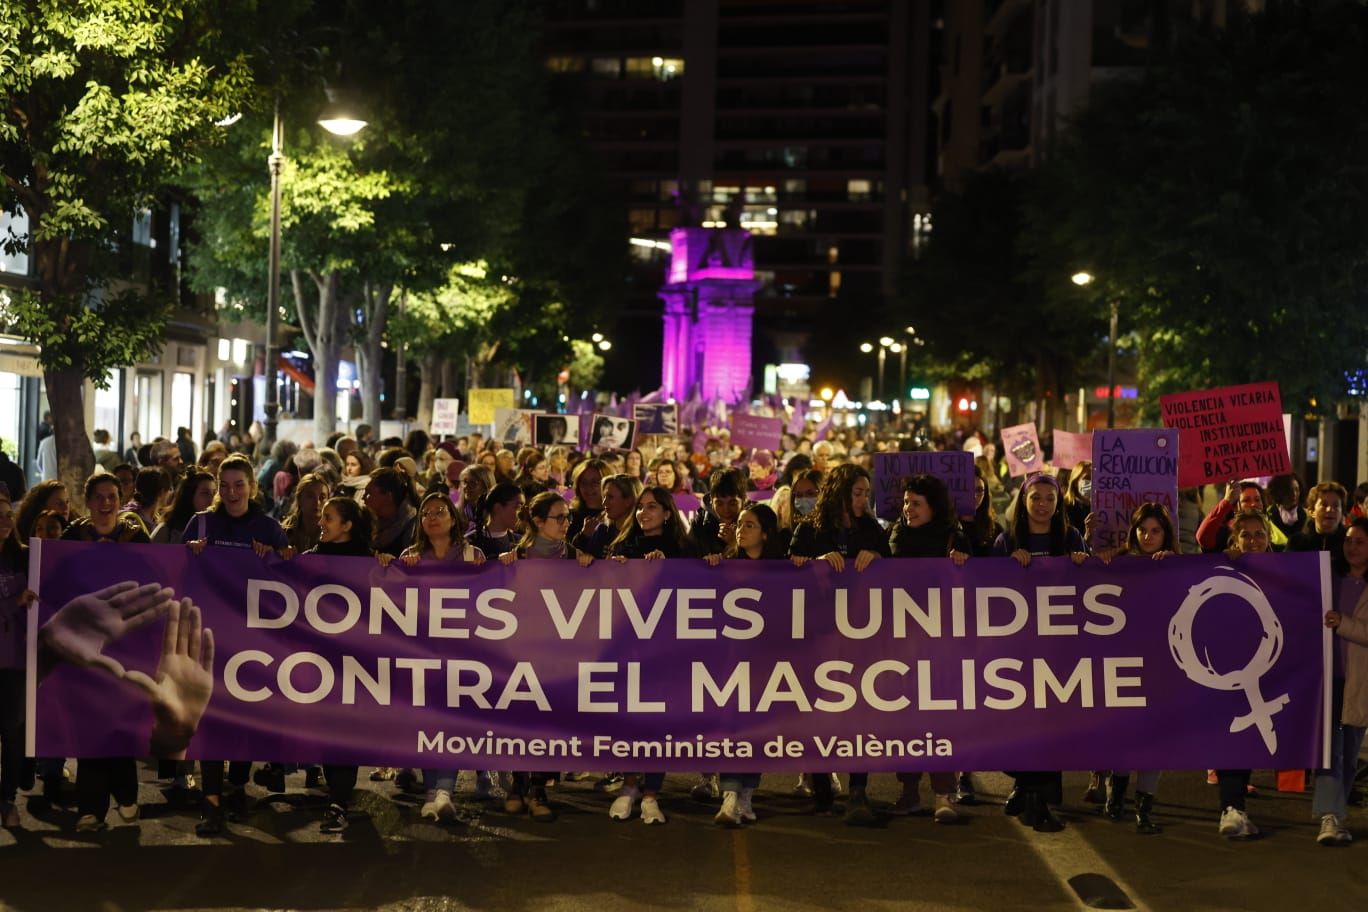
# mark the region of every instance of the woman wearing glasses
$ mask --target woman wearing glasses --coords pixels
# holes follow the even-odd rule
[[[517,547],[500,556],[499,560],[506,565],[525,559],[572,559],[587,567],[594,561],[592,555],[579,553],[568,543],[566,536],[570,521],[570,507],[559,494],[549,491],[537,495],[522,510],[520,516],[525,531]],[[505,811],[510,814],[519,814],[526,810],[536,822],[552,822],[556,814],[548,802],[546,782],[555,776],[555,772],[517,772],[505,800]]]

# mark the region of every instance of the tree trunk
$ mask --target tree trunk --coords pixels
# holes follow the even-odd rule
[[[362,321],[356,347],[361,387],[364,422],[378,429],[381,421],[381,379],[384,350],[383,346],[384,330],[388,317],[389,307],[393,292],[393,286],[387,284],[375,285],[367,281],[363,287],[362,305],[360,312]]]
[[[441,361],[442,384],[441,382],[443,397],[448,398],[457,397],[459,388],[457,364],[454,360],[447,358]]]
[[[432,418],[432,404],[436,394],[439,365],[439,360],[436,353],[431,352],[424,355],[421,361],[420,380],[416,413],[416,426],[425,428],[430,427]]]
[[[291,275],[301,327],[313,355],[315,368],[314,411],[314,440],[320,446],[336,428],[336,382],[338,363],[340,357],[342,320],[338,303],[338,277],[334,272],[323,275],[308,273],[317,295],[317,306],[311,306],[304,282],[305,274],[295,271]]]
[[[53,415],[55,440],[60,479],[67,488],[73,507],[84,511],[84,486],[94,467],[94,454],[86,429],[83,396],[85,379],[79,367],[45,370],[45,378],[50,408]]]

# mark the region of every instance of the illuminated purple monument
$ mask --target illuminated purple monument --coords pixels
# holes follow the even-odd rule
[[[754,296],[762,284],[755,279],[753,248],[749,231],[690,227],[671,230],[671,263],[666,283],[658,293],[664,304],[662,386],[668,396],[683,400],[697,384],[705,401],[719,399],[732,405],[741,401],[751,384],[751,345]]]

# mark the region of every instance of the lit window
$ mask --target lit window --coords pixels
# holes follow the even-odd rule
[[[720,185],[713,188],[712,198],[715,203],[727,203],[734,197],[740,195],[742,189],[738,186],[730,186]]]
[[[872,189],[870,180],[865,179],[851,179],[847,181],[847,196],[850,201],[867,201],[871,199],[871,195]]]
[[[684,72],[685,62],[682,58],[668,58],[654,57],[652,61],[655,78],[665,82],[682,76]]]
[[[802,196],[806,194],[807,190],[807,179],[788,179],[783,182],[783,189],[786,196]]]
[[[582,72],[584,68],[584,59],[572,56],[551,56],[546,61],[547,71],[559,73],[575,73]]]
[[[834,270],[829,273],[829,286],[828,293],[829,297],[834,298],[838,296],[841,285],[841,272],[838,270]]]
[[[773,235],[777,234],[778,223],[774,215],[767,208],[748,208],[742,211],[740,222],[740,227],[758,235]]]
[[[620,78],[622,70],[622,63],[620,59],[616,58],[593,58],[591,61],[591,70],[594,75],[615,78]]]

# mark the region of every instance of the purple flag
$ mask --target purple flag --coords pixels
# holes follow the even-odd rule
[[[1066,558],[1036,558],[1027,569],[1008,559],[875,560],[865,571],[836,573],[825,563],[678,560],[578,563],[552,560],[381,567],[370,558],[259,558],[249,549],[99,544],[38,541],[31,562],[41,601],[30,614],[30,756],[110,756],[183,753],[195,758],[519,769],[564,768],[819,770],[1318,767],[1324,764],[1330,634],[1321,621],[1330,599],[1328,555],[1179,556],[1161,562],[1124,558],[1075,566]],[[204,633],[192,609],[169,604],[160,584],[199,607]]]

